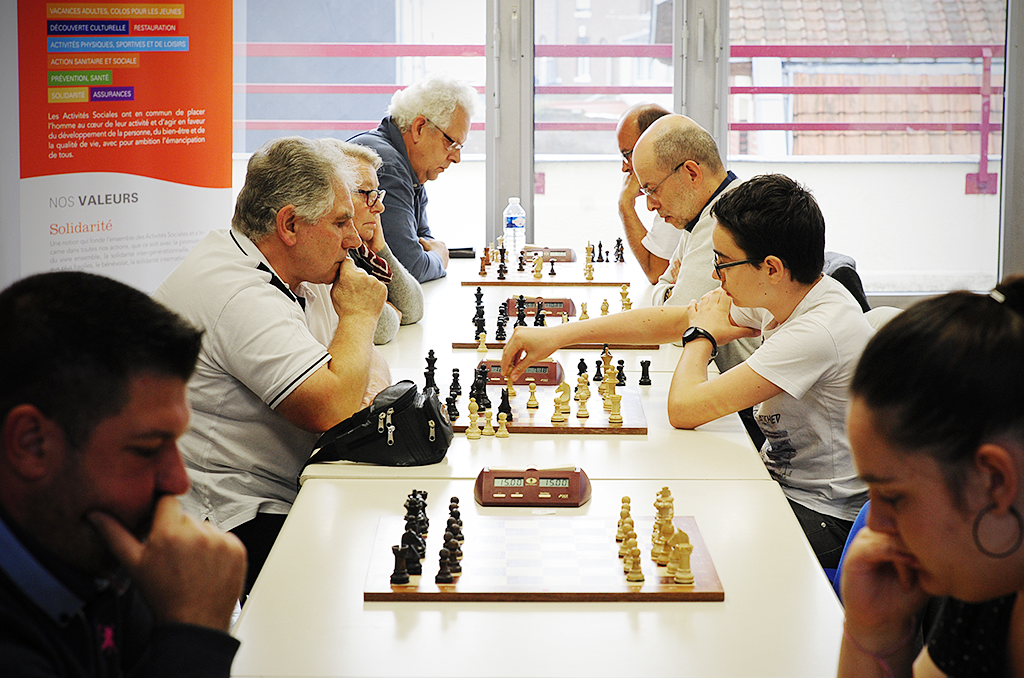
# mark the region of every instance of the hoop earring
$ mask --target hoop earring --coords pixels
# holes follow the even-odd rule
[[[981,511],[975,519],[973,524],[972,535],[977,549],[983,554],[994,559],[1000,559],[1008,557],[1017,551],[1024,542],[1024,520],[1014,506],[1009,506],[1009,511],[1017,523],[1017,536],[1014,543],[1008,550],[1001,552],[994,552],[987,549],[981,542],[979,531],[981,522],[986,515],[995,508],[996,504],[991,504]]]

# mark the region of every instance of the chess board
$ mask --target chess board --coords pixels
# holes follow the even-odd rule
[[[528,433],[567,434],[616,434],[647,435],[648,429],[644,412],[636,387],[627,385],[616,388],[616,393],[622,396],[619,409],[623,419],[622,423],[609,422],[609,412],[604,409],[601,395],[596,391],[600,383],[590,382],[591,398],[585,403],[590,416],[582,420],[577,417],[579,402],[570,399],[570,411],[565,422],[551,422],[557,386],[538,386],[536,390],[538,408],[530,409],[526,407],[529,397],[529,387],[525,385],[515,386],[516,395],[510,397],[513,419],[507,427],[511,435]],[[468,396],[465,390],[458,402],[459,417],[452,421],[454,431],[463,433],[469,426]],[[497,410],[500,400],[500,387],[490,386],[487,394],[491,398],[492,426],[498,428]],[[479,413],[478,425],[483,428],[484,422],[483,415]],[[575,382],[569,381],[570,386],[575,390]]]
[[[606,345],[610,351],[621,350],[660,350],[660,344],[626,344],[612,343],[608,344],[600,343],[575,343],[561,347],[562,350],[591,350],[602,351]],[[474,342],[452,342],[452,349],[479,349],[479,341]],[[485,346],[489,349],[503,350],[506,342],[492,341],[486,341]],[[561,321],[555,321],[556,324]]]
[[[692,544],[691,567],[695,580],[692,585],[679,585],[650,559],[652,518],[635,517],[645,582],[627,582],[618,553],[619,543],[615,541],[617,517],[565,516],[463,516],[463,571],[452,584],[435,584],[434,577],[438,570],[437,556],[443,537],[432,527],[423,564],[423,575],[411,577],[408,585],[392,585],[389,578],[395,567],[390,545],[400,543],[404,528],[404,517],[396,515],[380,518],[364,588],[364,601],[434,601],[591,602],[618,601],[724,601],[724,590],[694,517],[675,516],[674,525],[687,533]]]
[[[540,278],[536,278],[531,266],[527,265],[527,270],[519,272],[516,266],[510,266],[504,280],[498,280],[498,265],[492,263],[486,270],[486,275],[475,275],[461,282],[461,286],[491,286],[552,287],[596,286],[619,287],[624,284],[630,284],[630,273],[625,263],[594,263],[593,280],[586,280],[584,269],[585,263],[578,262],[555,262],[555,275],[550,275],[551,266],[549,262],[545,263],[543,273]]]

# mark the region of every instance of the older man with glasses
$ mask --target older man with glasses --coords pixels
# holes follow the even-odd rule
[[[678,229],[679,240],[666,269],[655,284],[652,296],[652,305],[685,306],[719,285],[712,276],[714,256],[711,235],[714,225],[711,208],[721,196],[739,184],[736,175],[724,168],[716,143],[709,133],[689,117],[672,114],[658,118],[641,136],[634,146],[632,165],[639,191],[646,198],[647,208]],[[722,371],[740,363],[753,352],[757,342],[747,339],[741,339],[722,348],[715,361]]]
[[[380,155],[384,164],[379,173],[380,188],[388,194],[387,211],[381,215],[384,237],[393,254],[420,283],[445,276],[449,250],[443,242],[434,238],[428,225],[426,212],[427,196],[424,184],[435,179],[451,165],[461,160],[461,151],[468,137],[471,118],[475,109],[477,94],[468,84],[441,74],[432,74],[393,95],[388,114],[376,129],[355,135],[350,141],[370,147]]]

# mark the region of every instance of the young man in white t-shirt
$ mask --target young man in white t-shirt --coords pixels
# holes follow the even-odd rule
[[[755,405],[757,423],[768,439],[760,452],[770,473],[781,485],[823,567],[835,568],[853,520],[866,498],[866,488],[855,474],[844,424],[848,384],[861,351],[873,332],[857,303],[841,284],[822,274],[824,259],[824,220],[810,192],[781,174],[753,178],[722,196],[711,210],[717,222],[713,232],[716,278],[722,286],[684,307],[645,308],[618,314],[546,328],[517,328],[506,346],[502,368],[514,377],[561,346],[583,342],[614,343],[669,342],[682,337],[684,348],[671,383],[668,403],[669,423],[678,428],[691,428]],[[743,363],[709,381],[707,367],[721,343],[761,334],[762,345]]]

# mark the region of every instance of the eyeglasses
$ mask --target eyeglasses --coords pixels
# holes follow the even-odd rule
[[[364,197],[368,208],[373,208],[379,202],[383,201],[387,191],[383,189],[371,189],[367,190],[361,189],[357,189],[356,192],[362,194]]]
[[[620,153],[623,159],[628,162],[634,151],[634,149],[628,149],[630,150],[621,151]]]
[[[746,264],[759,264],[761,261],[755,258],[751,258],[724,263],[725,264],[719,263],[718,254],[715,252],[713,264],[716,275],[721,279],[721,271],[728,268]]]
[[[464,145],[457,142],[445,132],[442,128],[432,121],[426,118],[427,121],[439,131],[449,143],[449,145],[446,150],[450,152],[461,151]]]
[[[684,167],[686,160],[678,165],[662,180],[658,184],[651,188],[643,187],[640,188],[641,192],[650,197],[654,197],[661,185],[677,172],[683,165]]]

